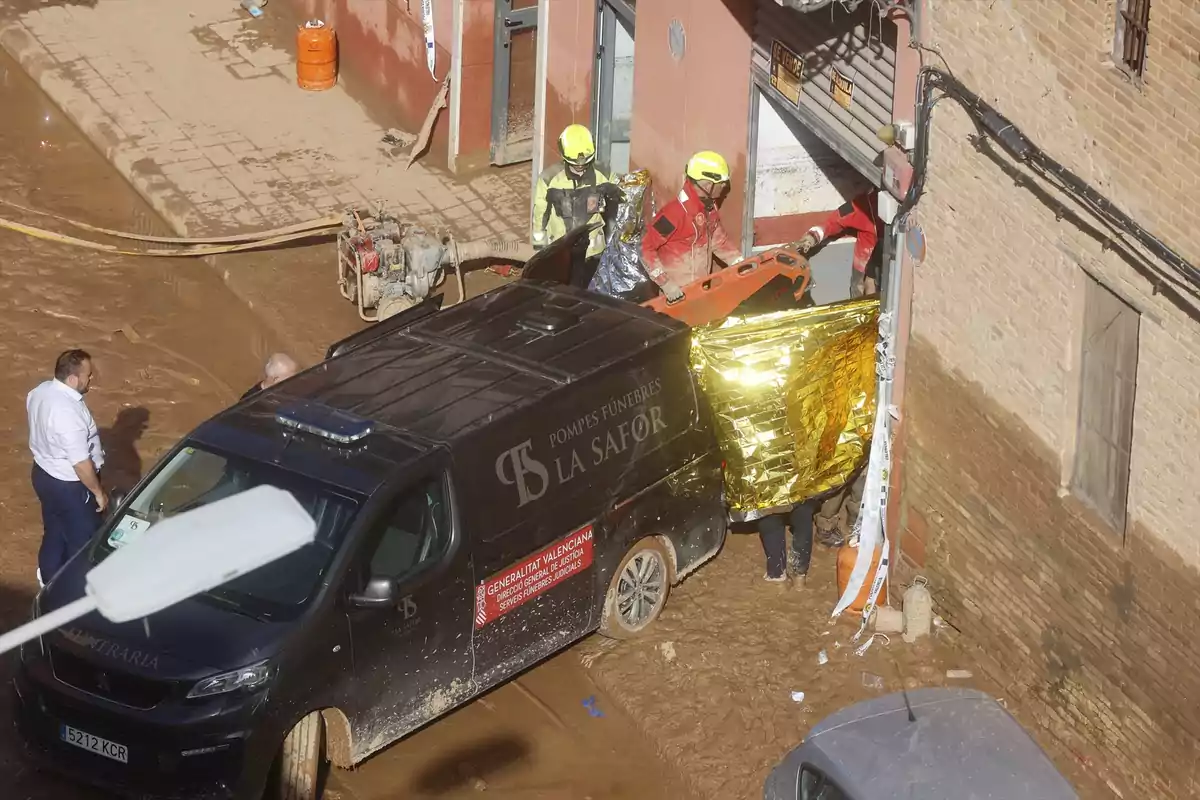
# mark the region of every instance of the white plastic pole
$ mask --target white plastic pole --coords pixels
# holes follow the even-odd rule
[[[56,610],[39,617],[11,631],[0,635],[0,654],[5,653],[49,632],[90,612],[97,608],[96,600],[89,595],[85,596]]]

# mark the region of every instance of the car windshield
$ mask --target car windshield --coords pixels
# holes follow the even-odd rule
[[[235,579],[201,597],[259,619],[279,619],[297,615],[315,593],[336,552],[358,504],[319,483],[270,466],[194,446],[187,446],[172,455],[130,501],[99,543],[97,560],[149,533],[158,521],[261,485],[270,485],[290,492],[317,522],[315,541],[290,554]],[[253,536],[255,531],[246,529],[245,536]]]

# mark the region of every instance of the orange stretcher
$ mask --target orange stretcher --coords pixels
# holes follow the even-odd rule
[[[802,303],[811,283],[811,270],[807,259],[796,250],[784,246],[760,253],[745,259],[737,264],[681,287],[684,298],[672,304],[661,294],[641,304],[693,326],[706,324],[728,316],[748,301],[774,302],[780,308]],[[787,303],[783,302],[785,293],[791,295]]]

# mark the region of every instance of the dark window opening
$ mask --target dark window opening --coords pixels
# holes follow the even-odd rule
[[[844,793],[823,773],[811,766],[805,764],[801,774],[799,800],[848,800],[848,796]]]
[[[401,581],[440,559],[449,549],[451,534],[443,482],[439,477],[427,481],[405,494],[399,501],[371,558],[370,567],[371,577]]]
[[[1144,75],[1148,44],[1148,31],[1150,12],[1150,0],[1118,0],[1114,56],[1129,73],[1136,78],[1140,78]]]

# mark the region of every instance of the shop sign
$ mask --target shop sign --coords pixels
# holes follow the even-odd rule
[[[835,67],[831,67],[830,89],[830,93],[836,103],[848,111],[853,103],[853,98],[854,84],[852,80],[841,72]]]
[[[770,77],[770,85],[795,106],[799,108],[799,103],[804,66],[804,61],[794,52],[777,40],[773,40],[771,52]]]

